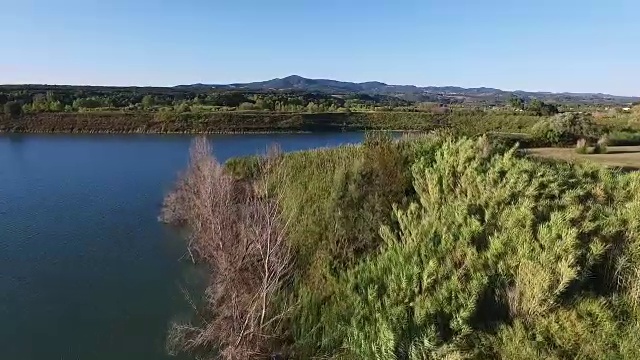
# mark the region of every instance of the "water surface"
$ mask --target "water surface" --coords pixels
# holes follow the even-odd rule
[[[2,135],[0,139],[0,359],[47,359],[152,360],[175,359],[166,355],[164,344],[169,322],[189,316],[189,308],[180,289],[197,285],[201,277],[185,258],[185,243],[176,231],[155,221],[163,195],[170,187],[178,171],[186,166],[190,136],[137,135],[115,136],[91,135]],[[361,133],[338,133],[334,134],[225,135],[211,136],[215,154],[222,161],[234,156],[256,154],[264,151],[269,144],[277,141],[286,152],[362,141]]]

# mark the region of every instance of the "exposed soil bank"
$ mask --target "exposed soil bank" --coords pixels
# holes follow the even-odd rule
[[[52,113],[28,114],[14,120],[4,116],[0,120],[0,132],[17,133],[258,133],[281,132],[332,131],[352,131],[387,128],[371,121],[371,117],[364,113],[354,114],[339,113],[317,114],[275,113],[250,112],[244,113],[230,113],[186,114],[165,116],[155,113],[132,113],[119,112],[115,113]]]
[[[50,113],[26,114],[19,118],[12,119],[4,115],[0,116],[0,132],[9,133],[155,133],[159,134],[180,133],[254,133],[386,130],[418,130],[425,131],[441,128],[454,128],[461,132],[490,131],[494,128],[513,127],[518,128],[529,125],[534,119],[518,117],[497,117],[486,114],[441,114],[406,112],[398,112],[308,113],[233,112],[168,114],[164,113],[135,112],[88,112],[84,113]]]

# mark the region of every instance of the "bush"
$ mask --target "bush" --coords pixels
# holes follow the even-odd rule
[[[144,109],[151,109],[156,104],[156,100],[154,96],[150,95],[146,95],[142,98],[141,103]]]
[[[379,224],[386,223],[388,219],[394,204],[402,203],[410,186],[409,164],[400,144],[393,141],[389,134],[381,133],[368,133],[365,138],[362,148],[363,153],[360,161],[355,161],[351,167],[341,169],[334,177],[330,206],[334,216],[336,245],[336,252],[331,255],[336,264],[348,264],[378,248],[382,241],[379,235]]]
[[[587,154],[588,152],[588,142],[583,138],[582,138],[578,140],[576,144],[576,153],[581,154]]]
[[[277,213],[287,220],[286,241],[293,254],[292,274],[269,299],[268,314],[280,314],[279,327],[261,335],[273,340],[256,347],[265,354],[280,351],[291,358],[399,359],[494,359],[635,358],[640,357],[639,320],[640,316],[640,173],[625,174],[590,165],[547,162],[521,156],[519,151],[486,139],[456,139],[440,134],[407,138],[397,142],[379,134],[368,135],[363,145],[284,154],[268,167],[261,159],[230,161],[226,167],[255,186],[270,178],[260,192],[277,203]],[[223,201],[227,196],[202,194],[210,187],[188,187],[199,189],[186,210],[201,212],[197,218],[210,218],[210,209],[222,219],[244,219],[236,213],[238,208]],[[222,330],[210,327],[210,342],[228,347],[231,324]],[[214,166],[206,184],[236,182]],[[227,314],[229,303],[217,302],[212,315]],[[220,236],[211,233],[201,239],[205,249]],[[224,290],[251,294],[242,281],[233,280],[243,286]],[[216,271],[214,278],[230,287],[224,272]],[[221,324],[216,317],[205,319],[208,324]],[[242,235],[228,238],[229,244],[240,241]],[[205,232],[222,227],[206,225]],[[222,208],[231,208],[232,217]]]
[[[248,102],[243,102],[238,106],[238,110],[245,110],[243,111],[251,110],[255,110],[256,108],[255,104]]]
[[[189,167],[179,180],[175,189],[166,199],[163,220],[168,222],[188,225],[191,235],[189,239],[188,250],[193,259],[206,264],[211,271],[205,306],[200,314],[207,314],[208,318],[203,322],[199,318],[195,324],[173,324],[168,341],[168,346],[172,353],[191,352],[217,353],[224,359],[268,358],[276,340],[280,321],[286,309],[274,307],[274,300],[282,292],[290,274],[291,266],[290,250],[285,238],[287,220],[281,216],[280,208],[269,193],[269,171],[263,171],[265,178],[254,183],[253,189],[231,177],[211,155],[211,149],[204,138],[198,138],[193,142]],[[263,162],[264,169],[274,169],[278,158],[268,158],[269,162]]]
[[[82,99],[78,99],[73,102],[73,107],[77,109],[93,109],[98,108],[103,106],[103,102],[99,99],[93,98],[80,98]]]
[[[261,176],[259,167],[260,163],[259,158],[254,156],[246,157],[231,158],[225,163],[225,167],[235,178],[240,179],[247,180],[251,181],[257,179]]]
[[[16,118],[22,115],[22,111],[23,111],[21,104],[15,101],[10,101],[4,104],[4,114],[12,118]]]
[[[548,118],[542,119],[532,127],[532,134],[536,137],[553,145],[557,145],[574,143],[580,138],[591,138],[599,135],[600,131],[593,121],[592,117],[588,115],[573,113],[564,113]]]
[[[526,110],[530,112],[539,116],[551,116],[559,113],[558,109],[556,105],[552,104],[545,103],[537,99],[534,99],[527,105]]]
[[[463,140],[458,142],[446,141],[437,147],[427,146],[412,168],[417,200],[405,210],[396,209],[399,229],[387,226],[382,228],[383,248],[336,275],[330,294],[317,299],[310,288],[301,295],[301,305],[293,321],[295,342],[302,357],[334,357],[359,359],[522,358],[635,358],[639,351],[634,333],[639,329],[635,319],[640,307],[631,304],[638,298],[636,276],[640,260],[636,233],[640,228],[636,215],[640,210],[640,200],[636,192],[640,183],[640,176],[619,177],[606,170],[562,164],[543,164],[533,160],[519,158],[514,150],[483,157],[475,141]],[[629,261],[621,274],[614,269],[619,260]]]
[[[640,145],[640,132],[617,131],[608,134],[608,144],[612,146],[629,146]]]
[[[602,136],[597,142],[595,146],[594,147],[594,153],[597,154],[605,154],[607,151],[608,143],[608,139],[606,136]]]
[[[181,113],[186,113],[191,111],[191,107],[186,103],[182,103],[177,107],[176,112]]]
[[[179,116],[179,112],[174,111],[170,109],[165,109],[163,108],[158,112],[154,114],[154,119],[164,122],[174,122],[178,120]]]

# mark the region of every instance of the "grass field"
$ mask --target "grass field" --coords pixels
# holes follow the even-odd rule
[[[604,165],[608,167],[613,167],[636,170],[640,169],[640,146],[617,146],[608,148],[607,154],[577,154],[574,148],[546,148],[528,149],[527,152],[534,156],[570,161],[590,161]]]

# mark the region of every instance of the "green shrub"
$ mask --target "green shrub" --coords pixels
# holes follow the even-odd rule
[[[10,101],[4,104],[4,114],[10,117],[13,118],[19,117],[22,113],[23,110],[21,104],[15,101]]]
[[[612,146],[635,146],[640,145],[640,132],[616,131],[608,134],[608,144]]]
[[[351,263],[365,254],[377,249],[381,242],[379,235],[379,224],[387,223],[394,204],[402,203],[410,187],[409,162],[402,149],[402,143],[396,143],[389,134],[381,133],[370,133],[365,135],[365,140],[362,147],[362,157],[350,167],[339,169],[334,178],[330,206],[334,215],[336,244],[338,251],[331,256],[337,263]]]
[[[281,195],[280,202],[291,219],[290,239],[297,254],[296,266],[299,270],[301,279],[311,286],[321,289],[325,287],[331,272],[348,265],[379,247],[382,241],[378,233],[381,223],[390,223],[393,203],[401,203],[411,194],[409,143],[393,140],[386,133],[367,134],[363,146],[344,146],[339,148],[290,153],[283,155],[282,172],[286,174],[278,185],[281,191],[275,191]],[[247,159],[230,159],[226,165],[236,176],[251,178],[260,177],[256,172],[256,160]]]
[[[399,227],[382,226],[384,246],[337,275],[320,295],[314,287],[304,284],[298,293],[299,309],[291,320],[294,347],[300,357],[323,357],[395,359],[486,358],[604,358],[637,356],[635,314],[629,318],[628,311],[638,314],[638,305],[629,306],[639,297],[640,261],[638,242],[640,205],[637,194],[640,178],[637,174],[625,176],[595,167],[539,162],[519,157],[516,151],[495,150],[486,158],[477,141],[438,141],[413,146],[420,155],[412,169],[417,200],[405,210],[398,208],[395,212]]]
[[[225,164],[225,168],[237,179],[253,180],[257,179],[260,175],[259,158],[254,156],[249,157],[230,158]]]
[[[293,358],[390,359],[541,359],[632,359],[640,356],[640,238],[640,173],[625,174],[591,165],[548,162],[522,156],[518,150],[487,138],[457,139],[445,134],[456,132],[452,128],[432,134],[407,137],[395,142],[383,134],[368,134],[363,145],[282,154],[273,171],[278,174],[273,195],[288,222],[287,239],[295,258],[291,281],[275,301],[273,309],[288,309],[281,322],[287,337],[277,350]],[[227,161],[226,168],[239,178],[252,179],[272,178],[256,157]],[[569,133],[577,134],[581,124],[573,124]]]
[[[177,120],[178,118],[178,114],[177,112],[170,109],[160,109],[162,110],[154,114],[154,119],[155,119],[162,122],[173,122]]]
[[[255,105],[254,103],[248,102],[243,102],[238,106],[238,110],[254,110],[258,109]]]
[[[576,153],[581,154],[587,154],[588,152],[588,143],[586,139],[582,138],[578,140],[576,144]]]
[[[591,116],[577,113],[564,113],[548,118],[542,119],[532,127],[532,134],[537,137],[553,145],[574,143],[578,138],[592,138],[597,136],[600,131],[594,123]]]
[[[597,142],[595,146],[594,147],[594,153],[597,154],[603,154],[607,153],[608,144],[608,140],[607,136],[602,136]]]
[[[558,109],[556,105],[552,104],[545,103],[537,99],[533,99],[526,107],[526,110],[531,113],[535,114],[539,116],[548,116],[558,114]]]

